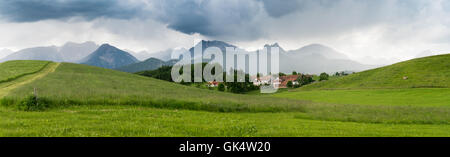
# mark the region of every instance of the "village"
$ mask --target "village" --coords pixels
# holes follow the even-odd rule
[[[290,88],[296,88],[315,82],[314,78],[319,79],[316,81],[321,81],[328,80],[329,75],[323,72],[320,76],[314,75],[296,73],[295,71],[291,74],[287,74],[281,73],[280,72],[278,76],[266,75],[267,76],[254,75],[249,77],[249,82],[251,82],[253,86],[259,87],[265,85],[272,85],[275,87],[283,89]],[[222,82],[214,81],[210,81],[206,83],[208,88],[212,88],[219,87]],[[341,76],[337,73],[333,76]]]

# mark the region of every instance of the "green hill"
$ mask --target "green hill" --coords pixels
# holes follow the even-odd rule
[[[18,101],[31,94],[36,87],[39,97],[46,99],[52,104],[60,105],[141,105],[158,107],[163,108],[175,108],[214,111],[265,111],[269,112],[278,111],[298,111],[303,110],[301,106],[304,102],[293,101],[265,96],[240,95],[196,88],[128,73],[86,65],[66,63],[61,63],[55,71],[40,79],[19,87],[11,91],[5,98],[14,101]]]
[[[47,61],[6,61],[8,62],[0,63],[0,82],[6,82],[20,77],[25,75],[34,73],[40,70],[44,67],[50,62]]]
[[[360,89],[383,88],[421,88],[419,87],[429,88],[450,87],[450,54],[443,55],[440,55],[415,59],[395,64],[388,66],[370,70],[357,73],[348,76],[335,78],[330,80],[316,83],[306,86],[300,89]]]

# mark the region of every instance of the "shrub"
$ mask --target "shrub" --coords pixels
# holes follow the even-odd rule
[[[222,83],[221,82],[218,86],[218,90],[221,91],[225,91],[225,85]]]
[[[298,79],[296,80],[298,81],[300,86],[306,85],[311,83],[315,81],[313,80],[312,76],[304,75],[300,75]]]
[[[29,96],[23,100],[19,102],[18,107],[19,110],[28,111],[41,111],[47,108],[48,108],[48,102],[44,99],[39,98],[39,100],[36,96],[32,95],[34,96]]]
[[[292,88],[293,86],[293,82],[292,81],[288,81],[287,83],[287,87]]]
[[[329,75],[326,73],[321,73],[319,77],[319,81],[328,80],[329,79]]]

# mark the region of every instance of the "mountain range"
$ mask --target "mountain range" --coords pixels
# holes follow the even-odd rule
[[[136,72],[146,70],[151,70],[156,69],[164,65],[172,65],[176,63],[176,60],[171,60],[171,54],[174,52],[185,54],[189,53],[194,58],[198,58],[203,56],[194,56],[194,48],[200,48],[202,45],[203,51],[210,47],[216,47],[223,51],[224,65],[226,62],[226,47],[238,48],[240,52],[251,53],[235,46],[222,41],[209,41],[203,40],[196,45],[188,50],[183,48],[179,49],[170,49],[153,53],[143,51],[136,53],[129,50],[121,50],[109,44],[104,44],[100,46],[92,42],[78,43],[69,42],[60,47],[54,46],[27,48],[11,54],[0,60],[0,62],[11,60],[48,60],[58,62],[68,62],[79,63],[128,72]],[[285,51],[278,43],[263,45],[267,48],[274,47],[280,47],[280,72],[287,73],[294,71],[304,73],[317,74],[322,72],[333,73],[339,71],[360,71],[378,67],[373,65],[366,65],[352,60],[344,54],[324,45],[316,44],[311,44],[295,50]],[[211,61],[206,59],[199,60],[205,62]],[[248,61],[245,66],[248,67]]]
[[[290,73],[294,71],[301,72],[301,73],[318,74],[322,72],[332,73],[340,71],[360,71],[378,67],[373,65],[365,65],[350,59],[346,55],[326,46],[318,44],[311,44],[295,50],[286,51],[277,43],[272,44],[267,44],[263,46],[269,50],[270,50],[270,47],[278,47],[280,52],[280,72],[286,73]],[[223,51],[223,63],[226,64],[226,47],[231,47],[239,49],[238,47],[221,41],[204,41],[204,40],[200,42],[204,52],[208,47],[216,47]],[[188,50],[195,59],[202,56],[194,56],[194,46]],[[244,50],[240,48],[240,52],[249,53],[253,53]],[[203,59],[202,62],[209,62],[210,60]],[[248,68],[248,61],[245,65],[240,65]],[[200,43],[195,46],[195,48],[200,48]],[[233,65],[236,66],[237,64]]]

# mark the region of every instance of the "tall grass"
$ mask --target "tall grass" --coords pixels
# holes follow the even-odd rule
[[[200,89],[122,72],[83,65],[72,64],[68,63],[62,63],[54,72],[49,74],[45,77],[28,84],[15,89],[7,95],[4,99],[0,101],[3,105],[12,106],[16,105],[32,93],[34,88],[36,88],[38,97],[43,98],[49,102],[50,108],[60,108],[80,105],[84,106],[95,105],[113,105],[146,106],[158,108],[197,110],[219,112],[295,112],[297,118],[337,121],[369,123],[410,124],[448,124],[450,121],[450,112],[449,108],[444,106],[436,107],[414,106],[344,105],[337,105],[325,103],[314,103],[310,101],[292,99],[290,98],[278,98],[271,95],[248,95],[227,93],[210,90]]]
[[[27,62],[21,61],[7,61],[9,62],[0,63],[0,83],[11,81],[20,77],[38,72],[39,71],[46,67],[50,62],[46,61],[25,61]]]

